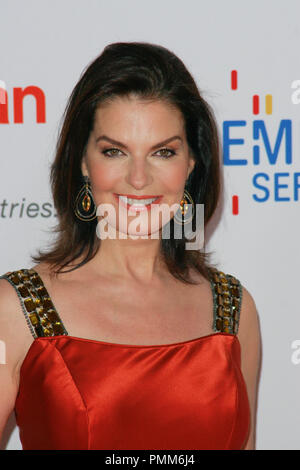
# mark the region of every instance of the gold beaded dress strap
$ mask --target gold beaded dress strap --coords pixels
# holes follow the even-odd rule
[[[210,268],[211,279],[211,283],[214,301],[213,326],[214,331],[219,332],[224,332],[233,334],[237,334],[238,332],[240,313],[242,298],[242,287],[240,281],[230,274],[226,274],[214,268]]]
[[[20,269],[20,270],[9,272],[0,277],[6,279],[15,289],[19,298],[26,321],[34,338],[41,337],[63,335],[69,335],[63,324],[55,308],[40,276],[34,269]]]

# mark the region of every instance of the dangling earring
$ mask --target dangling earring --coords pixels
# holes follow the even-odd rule
[[[192,198],[188,191],[185,188],[184,193],[180,204],[181,216],[178,216],[176,212],[174,219],[175,222],[182,225],[187,223],[191,221],[194,215],[194,203]],[[189,217],[185,218],[185,216],[187,213],[189,209],[189,205],[187,204],[191,204],[192,212],[192,213]]]
[[[90,186],[90,182],[88,176],[83,176],[84,180],[84,184],[80,190],[77,196],[75,201],[74,210],[76,217],[83,221],[90,221],[96,219],[96,206],[92,194]]]

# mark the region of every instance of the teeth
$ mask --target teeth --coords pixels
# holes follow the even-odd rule
[[[159,198],[145,199],[140,200],[138,199],[133,199],[122,196],[119,196],[120,199],[126,203],[126,202],[131,205],[145,205],[150,204]]]

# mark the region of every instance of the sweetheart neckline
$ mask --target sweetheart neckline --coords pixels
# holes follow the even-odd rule
[[[132,348],[165,348],[173,346],[178,346],[187,344],[197,342],[203,339],[209,338],[215,336],[221,336],[219,335],[226,336],[235,337],[238,342],[239,342],[238,336],[231,333],[221,332],[212,333],[188,340],[170,343],[162,344],[142,345],[123,343],[108,342],[103,340],[97,340],[79,337],[74,336],[70,335],[59,335],[44,337],[39,337],[35,338],[32,344],[39,339],[44,340],[49,340],[59,338],[68,338],[74,340],[88,342],[96,343],[97,344],[110,346]]]
[[[104,341],[77,337],[69,335],[60,335],[44,337],[36,337],[30,345],[20,366],[19,373],[21,377],[23,367],[25,367],[25,362],[27,362],[29,356],[36,343],[40,341],[48,341],[60,339],[68,339],[74,341],[90,342],[102,346],[109,346],[122,348],[143,349],[147,349],[151,348],[156,349],[166,349],[170,347],[182,346],[192,344],[197,344],[203,339],[212,338],[216,336],[231,337],[235,340],[238,345],[240,352],[241,350],[241,346],[238,336],[231,333],[222,332],[218,332],[202,336],[189,340],[178,342],[166,344],[144,345],[137,345],[121,343],[106,342]]]

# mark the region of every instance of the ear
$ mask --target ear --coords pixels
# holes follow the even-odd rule
[[[89,174],[86,161],[86,155],[84,155],[82,159],[81,166],[81,171],[83,176],[89,176]]]
[[[192,156],[189,157],[188,170],[188,177],[190,174],[193,170],[196,162]]]

